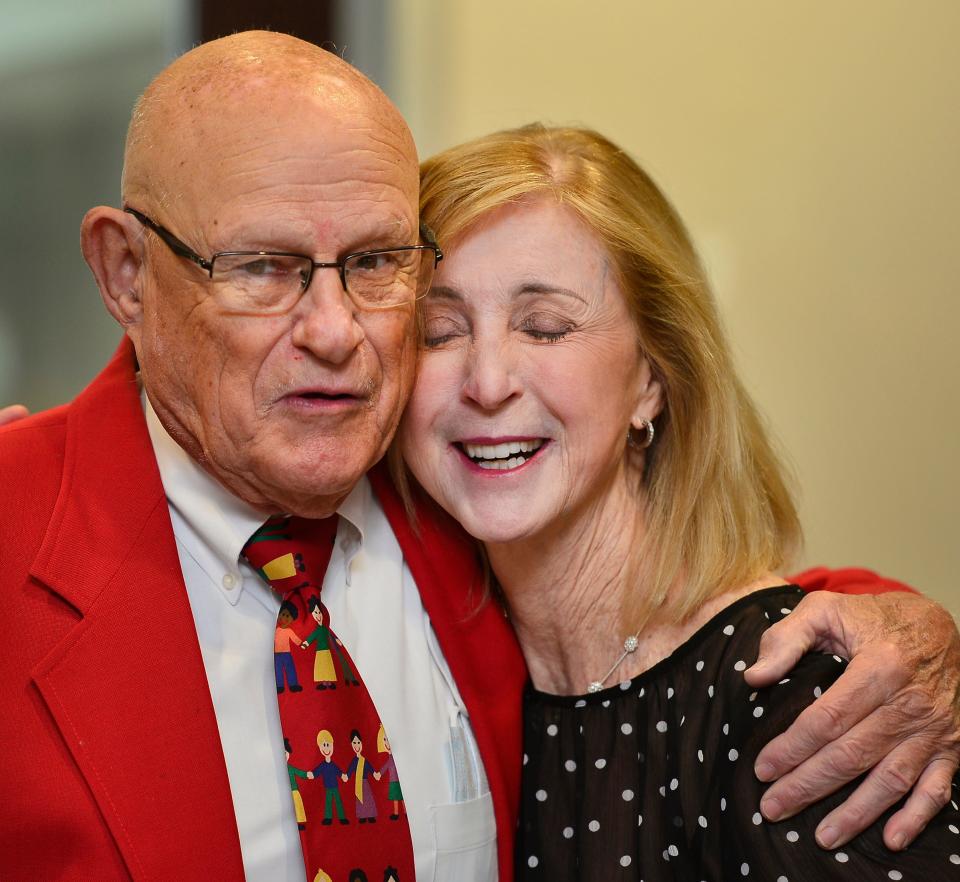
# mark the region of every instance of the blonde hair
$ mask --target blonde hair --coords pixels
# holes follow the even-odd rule
[[[785,563],[801,542],[799,521],[779,463],[755,407],[737,377],[715,303],[696,252],[680,218],[649,176],[620,148],[593,130],[531,125],[482,137],[435,155],[421,165],[421,218],[448,248],[480,218],[496,208],[532,197],[547,197],[571,208],[607,247],[638,332],[638,345],[664,389],[664,407],[655,420],[656,439],[646,453],[642,477],[645,531],[629,563],[643,589],[626,593],[623,620],[640,628],[658,608],[680,621],[710,597],[750,582]]]

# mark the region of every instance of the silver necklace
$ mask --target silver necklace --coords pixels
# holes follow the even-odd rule
[[[623,651],[603,678],[598,680],[591,681],[588,686],[588,693],[595,693],[601,691],[605,684],[621,665],[626,657],[636,651],[639,644],[638,639],[639,635],[639,631],[635,634],[627,637],[623,643]]]

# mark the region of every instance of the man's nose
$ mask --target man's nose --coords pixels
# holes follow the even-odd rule
[[[357,317],[357,308],[343,287],[339,274],[335,268],[318,268],[314,273],[309,287],[296,307],[297,319],[293,329],[293,344],[306,349],[322,360],[337,364],[346,361],[364,339],[364,330]]]
[[[464,398],[486,410],[494,410],[513,398],[518,397],[522,394],[522,387],[509,346],[487,343],[473,346],[468,357],[462,391]]]

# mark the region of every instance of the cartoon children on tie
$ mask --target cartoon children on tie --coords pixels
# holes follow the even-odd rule
[[[378,782],[386,771],[388,778],[388,789],[387,798],[393,802],[393,813],[389,816],[391,820],[398,820],[400,816],[400,806],[404,803],[395,760],[392,755],[390,742],[381,723],[377,738],[377,747],[380,754],[387,753],[387,758],[382,767],[373,775]]]
[[[336,677],[332,652],[336,652],[343,674],[345,686],[358,686],[359,683],[342,648],[342,644],[329,629],[329,613],[316,595],[307,598],[308,609],[317,626],[300,645],[300,649],[307,649],[309,645],[314,644],[316,651],[313,676],[318,690],[336,688]]]
[[[291,746],[288,739],[284,737],[284,746],[287,763],[287,767],[297,823],[300,830],[306,829],[306,817],[302,799],[297,781],[297,777],[305,779],[312,777],[311,773],[305,770],[296,767],[290,764]]]
[[[325,791],[325,805],[323,825],[332,825],[332,810],[335,806],[339,824],[349,824],[339,792],[339,781],[347,782],[348,778],[346,773],[332,760],[333,746],[333,737],[329,730],[319,730],[317,737],[317,742],[322,758],[320,763],[306,775],[309,779],[320,778],[323,783]]]
[[[336,688],[336,676],[331,649],[331,643],[334,639],[328,626],[329,618],[325,608],[317,596],[310,596],[307,601],[308,609],[317,626],[303,641],[300,645],[301,650],[306,650],[312,643],[316,650],[313,675],[316,685],[316,689]]]
[[[377,809],[369,779],[376,774],[362,754],[363,745],[358,730],[354,729],[351,733],[351,746],[355,755],[347,769],[347,776],[354,775],[354,788],[356,815],[359,823],[375,823],[377,818]]]
[[[291,651],[291,644],[300,645],[302,640],[290,626],[293,621],[298,617],[298,610],[294,604],[286,600],[281,603],[275,635],[275,641],[274,654],[277,694],[284,693],[284,681],[289,687],[291,692],[301,692],[302,688],[298,681]]]

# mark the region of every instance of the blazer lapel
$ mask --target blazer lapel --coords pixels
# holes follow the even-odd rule
[[[513,877],[513,843],[519,808],[522,738],[522,692],[528,674],[516,638],[499,604],[485,595],[476,544],[456,523],[417,488],[417,520],[415,528],[408,519],[402,501],[392,483],[385,462],[370,471],[369,478],[400,545],[446,659],[465,704],[490,785],[496,817],[500,879],[507,880]]]
[[[62,488],[48,531],[33,568],[33,576],[81,613],[82,619],[59,640],[32,675],[128,866],[133,879],[243,879],[243,871],[232,803],[217,727],[160,479],[142,414],[130,345],[124,342],[106,370],[70,407]]]

